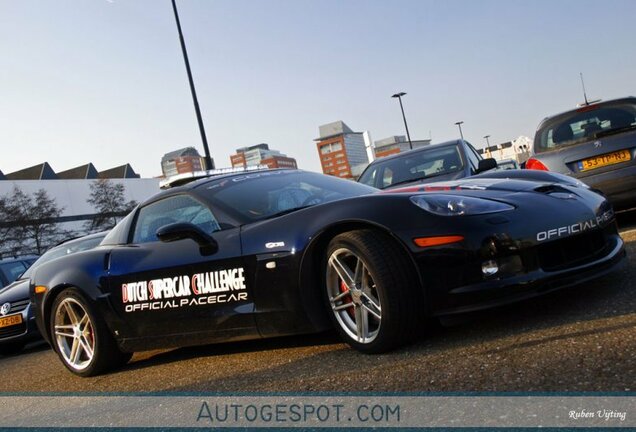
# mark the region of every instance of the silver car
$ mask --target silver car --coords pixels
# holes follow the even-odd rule
[[[526,164],[526,169],[533,169],[554,171],[572,176],[582,181],[591,187],[604,193],[617,211],[636,207],[636,97],[628,97],[597,103],[586,104],[575,109],[544,119],[540,124],[535,135],[533,154]]]

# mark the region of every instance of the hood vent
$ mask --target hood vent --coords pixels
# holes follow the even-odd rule
[[[546,194],[552,196],[556,198],[565,199],[575,199],[579,196],[570,190],[563,187],[557,184],[550,184],[546,185],[540,186],[534,189],[535,192]]]

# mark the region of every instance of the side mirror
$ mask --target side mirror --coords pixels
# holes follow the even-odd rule
[[[182,223],[177,223],[169,224],[159,228],[156,233],[158,239],[163,242],[171,242],[186,239],[190,239],[194,241],[198,244],[203,255],[210,255],[216,253],[218,250],[218,243],[210,235],[206,233],[194,224],[181,222]]]
[[[486,158],[481,160],[480,159],[478,166],[477,173],[481,173],[492,169],[497,168],[497,161],[493,158]]]

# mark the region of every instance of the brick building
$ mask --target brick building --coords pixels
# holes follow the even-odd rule
[[[205,168],[205,161],[194,147],[187,147],[167,153],[162,157],[161,164],[164,177],[170,177],[180,174],[204,170]]]
[[[270,168],[297,168],[297,163],[295,159],[287,156],[279,151],[270,149],[268,144],[264,143],[237,149],[235,154],[230,156],[232,167],[266,166]]]
[[[343,121],[338,121],[324,125],[319,126],[319,137],[315,139],[323,173],[343,178],[353,179],[360,175],[362,171],[369,163],[364,140],[362,132],[354,132]]]

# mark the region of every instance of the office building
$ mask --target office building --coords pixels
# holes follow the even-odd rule
[[[162,157],[161,164],[164,177],[170,177],[175,175],[205,170],[205,161],[194,147],[186,147],[184,148],[167,153]]]
[[[323,173],[343,178],[354,179],[360,175],[369,162],[362,132],[354,132],[342,121],[335,122],[319,126],[319,137],[315,139]]]

